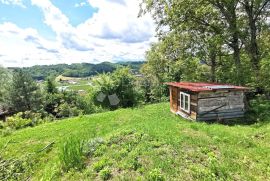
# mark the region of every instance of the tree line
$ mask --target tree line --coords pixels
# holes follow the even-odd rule
[[[270,73],[270,22],[270,0],[165,0],[142,0],[141,7],[140,17],[146,13],[150,13],[157,25],[157,36],[159,41],[153,44],[151,48],[146,54],[147,63],[143,68],[144,74],[149,76],[157,82],[155,85],[159,84],[168,81],[203,81],[229,83],[240,85],[245,85],[255,87],[258,92],[269,94],[270,89],[269,77]]]
[[[0,93],[0,107],[8,111],[10,115],[0,128],[7,128],[18,129],[29,126],[34,126],[41,123],[49,121],[53,121],[58,119],[106,111],[121,108],[133,107],[138,105],[148,103],[144,98],[145,90],[141,83],[142,79],[135,76],[132,70],[128,67],[120,67],[111,73],[102,73],[91,78],[91,85],[86,95],[80,95],[76,92],[67,90],[65,91],[59,90],[56,85],[55,78],[48,77],[44,83],[40,84],[37,83],[28,72],[23,69],[17,69],[12,71],[0,67],[0,82],[1,86]]]
[[[101,73],[107,73],[115,71],[117,67],[121,66],[122,67],[131,66],[129,67],[133,69],[138,72],[140,68],[143,63],[144,62],[125,62],[113,63],[107,62],[103,62],[98,64],[84,63],[76,63],[68,65],[68,64],[46,65],[37,65],[32,67],[16,68],[9,68],[12,69],[21,69],[27,72],[31,75],[33,79],[38,80],[44,80],[48,77],[54,77],[60,75],[66,76],[69,77],[86,77],[93,76],[97,75]]]

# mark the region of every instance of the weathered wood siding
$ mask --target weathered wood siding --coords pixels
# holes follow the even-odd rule
[[[244,101],[244,92],[242,91],[218,91],[216,92],[202,92],[198,94],[198,105],[197,116],[197,120],[210,120],[223,119],[234,118],[243,117],[244,115],[245,110]]]
[[[170,107],[172,112],[177,112],[178,110],[178,98],[179,100],[178,95],[179,97],[178,93],[178,89],[179,88],[175,87],[170,86]]]

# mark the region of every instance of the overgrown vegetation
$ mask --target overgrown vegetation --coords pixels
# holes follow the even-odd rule
[[[21,176],[35,180],[43,179],[48,180],[119,180],[231,180],[267,180],[270,175],[269,169],[270,136],[269,117],[264,124],[226,126],[221,124],[209,124],[184,120],[170,113],[169,105],[164,103],[133,109],[122,109],[115,111],[74,118],[40,125],[34,128],[16,131],[11,135],[4,137],[0,137],[0,147],[2,158],[6,160],[20,158],[28,154],[41,150],[49,144],[55,142],[53,146],[39,153],[31,172],[23,172]]]
[[[241,85],[248,85],[254,87],[258,93],[262,93],[269,94],[269,83],[268,79],[270,70],[269,62],[270,58],[269,49],[269,20],[270,2],[267,0],[208,0],[203,1],[199,0],[187,0],[183,1],[175,0],[166,1],[160,0],[141,0],[141,16],[145,13],[150,13],[157,26],[157,30],[156,34],[159,38],[158,42],[152,45],[151,49],[147,52],[146,57],[147,62],[143,68],[143,72],[146,78],[152,80],[149,85],[153,91],[152,95],[158,95],[157,92],[163,90],[162,83],[168,81],[204,81],[226,83]]]
[[[59,157],[62,167],[64,171],[68,171],[71,169],[80,170],[84,167],[83,146],[83,141],[78,139],[74,137],[71,137],[67,139],[60,148]]]

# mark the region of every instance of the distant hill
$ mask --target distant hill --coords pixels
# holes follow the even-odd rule
[[[56,76],[61,75],[69,77],[86,77],[96,75],[100,73],[104,73],[113,72],[117,67],[122,66],[129,66],[137,73],[144,62],[140,61],[141,62],[122,62],[116,63],[104,62],[99,64],[81,63],[76,63],[68,65],[68,64],[46,65],[37,65],[32,67],[20,68],[12,68],[15,69],[22,69],[27,72],[30,73],[33,78],[37,80],[43,80],[47,78],[45,77],[52,76]]]

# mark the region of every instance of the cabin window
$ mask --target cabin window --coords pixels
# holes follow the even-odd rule
[[[180,92],[180,101],[179,99],[180,103],[180,109],[188,113],[190,113],[190,95],[186,93],[182,92]]]

